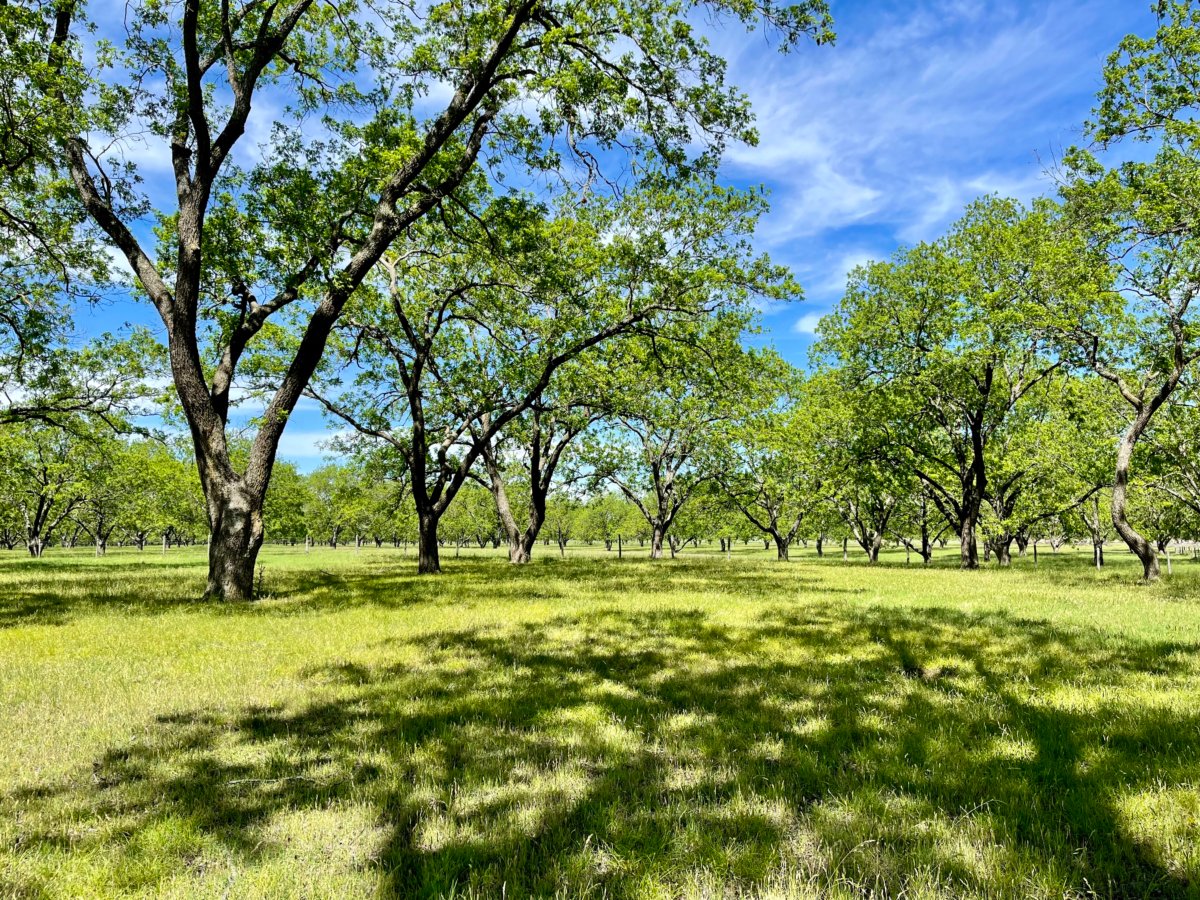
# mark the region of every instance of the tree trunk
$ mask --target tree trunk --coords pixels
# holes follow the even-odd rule
[[[531,562],[532,550],[536,542],[536,536],[523,535],[519,533],[507,534],[509,561],[513,564],[523,564]]]
[[[254,575],[256,560],[263,541],[262,498],[255,498],[243,485],[236,483],[220,489],[215,485],[210,486],[209,510],[210,514],[209,568],[208,581],[204,597],[208,600],[245,601],[253,599]]]
[[[650,559],[663,559],[663,544],[665,536],[665,528],[662,524],[655,523],[652,527]]]
[[[869,563],[873,565],[878,563],[880,553],[882,545],[882,535],[876,534],[869,539],[867,548]]]
[[[823,558],[823,548],[824,536],[820,534],[816,539],[815,546],[817,558]]]
[[[777,549],[777,561],[785,562],[789,560],[789,541],[782,535],[776,532],[772,535]]]
[[[418,516],[418,574],[437,574],[441,571],[440,567],[439,548],[437,535],[438,529],[438,518],[433,512],[421,512]]]
[[[979,568],[978,550],[975,529],[978,512],[977,509],[966,512],[962,526],[960,552],[960,568],[972,570]]]
[[[1136,418],[1119,443],[1111,502],[1111,516],[1114,527],[1131,551],[1143,563],[1143,581],[1152,582],[1159,578],[1159,564],[1155,548],[1128,522],[1127,511],[1128,484],[1134,447],[1149,421],[1150,415],[1143,411]]]
[[[1005,567],[1011,565],[1011,546],[1013,538],[1009,537],[996,539],[994,546],[998,566]]]

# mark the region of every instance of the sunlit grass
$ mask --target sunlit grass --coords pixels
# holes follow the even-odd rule
[[[1180,561],[1166,584],[1142,588],[1125,553],[1096,573],[1083,552],[1016,560],[1013,570],[961,573],[943,564],[928,571],[893,553],[877,568],[802,551],[786,566],[740,548],[731,562],[713,552],[651,565],[631,551],[622,562],[594,548],[513,570],[492,553],[446,553],[444,577],[418,579],[399,550],[266,551],[262,578],[267,599],[238,607],[194,603],[203,574],[203,552],[0,558],[0,896],[799,897],[1200,897],[1200,564]]]

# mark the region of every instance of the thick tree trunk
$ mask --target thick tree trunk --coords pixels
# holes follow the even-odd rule
[[[1111,502],[1111,516],[1114,527],[1131,551],[1143,563],[1143,581],[1152,582],[1159,578],[1159,564],[1156,550],[1149,541],[1133,528],[1127,518],[1128,487],[1133,451],[1140,436],[1148,423],[1151,414],[1142,411],[1119,442]]]
[[[998,538],[995,542],[994,547],[996,555],[997,564],[1002,567],[1011,565],[1011,547],[1013,538],[1010,537],[1006,538]]]
[[[211,531],[209,546],[209,572],[205,600],[246,601],[253,599],[254,574],[257,557],[263,541],[262,503],[242,485],[236,483],[221,489],[214,485],[210,486],[209,506]]]
[[[652,527],[650,559],[663,559],[663,546],[666,528],[660,524],[656,523]]]
[[[868,539],[867,548],[869,563],[873,565],[878,563],[880,553],[882,546],[882,536],[877,534]]]
[[[437,534],[438,530],[438,516],[431,512],[420,512],[418,518],[418,574],[436,574],[440,573],[439,547]]]
[[[772,534],[777,550],[777,561],[785,562],[789,560],[789,541],[782,535],[776,532]]]
[[[960,568],[972,570],[979,568],[978,548],[975,530],[978,511],[974,510],[966,513],[962,526],[960,552]]]

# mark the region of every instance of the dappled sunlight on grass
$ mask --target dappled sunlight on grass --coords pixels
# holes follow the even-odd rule
[[[234,608],[106,597],[64,606],[52,617],[15,618],[0,634],[0,689],[7,700],[0,735],[14,749],[0,785],[0,895],[362,896],[887,896],[1186,897],[1200,894],[1200,658],[1200,615],[1170,588],[1097,587],[1083,571],[1050,578],[1024,567],[999,573],[687,559],[664,565],[577,560],[513,570],[493,560],[463,559],[442,579],[415,578],[391,554],[268,558],[266,602]],[[129,596],[196,571],[163,562],[130,572]],[[66,567],[74,579],[109,571],[109,560]],[[119,698],[96,693],[96,681],[125,685]],[[47,571],[38,588],[50,594],[57,575]]]

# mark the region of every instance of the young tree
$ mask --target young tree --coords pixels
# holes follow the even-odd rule
[[[0,456],[6,463],[1,469],[3,504],[16,510],[24,542],[31,557],[40,557],[51,539],[83,502],[86,496],[79,456],[82,441],[70,430],[38,424],[30,424],[19,428],[0,430]]]
[[[772,537],[779,561],[787,561],[792,544],[814,508],[828,498],[829,464],[822,454],[828,417],[827,398],[818,384],[804,383],[800,374],[784,369],[780,360],[781,378],[763,379],[763,406],[732,422],[725,439],[726,461],[716,477],[730,500],[754,526]]]

